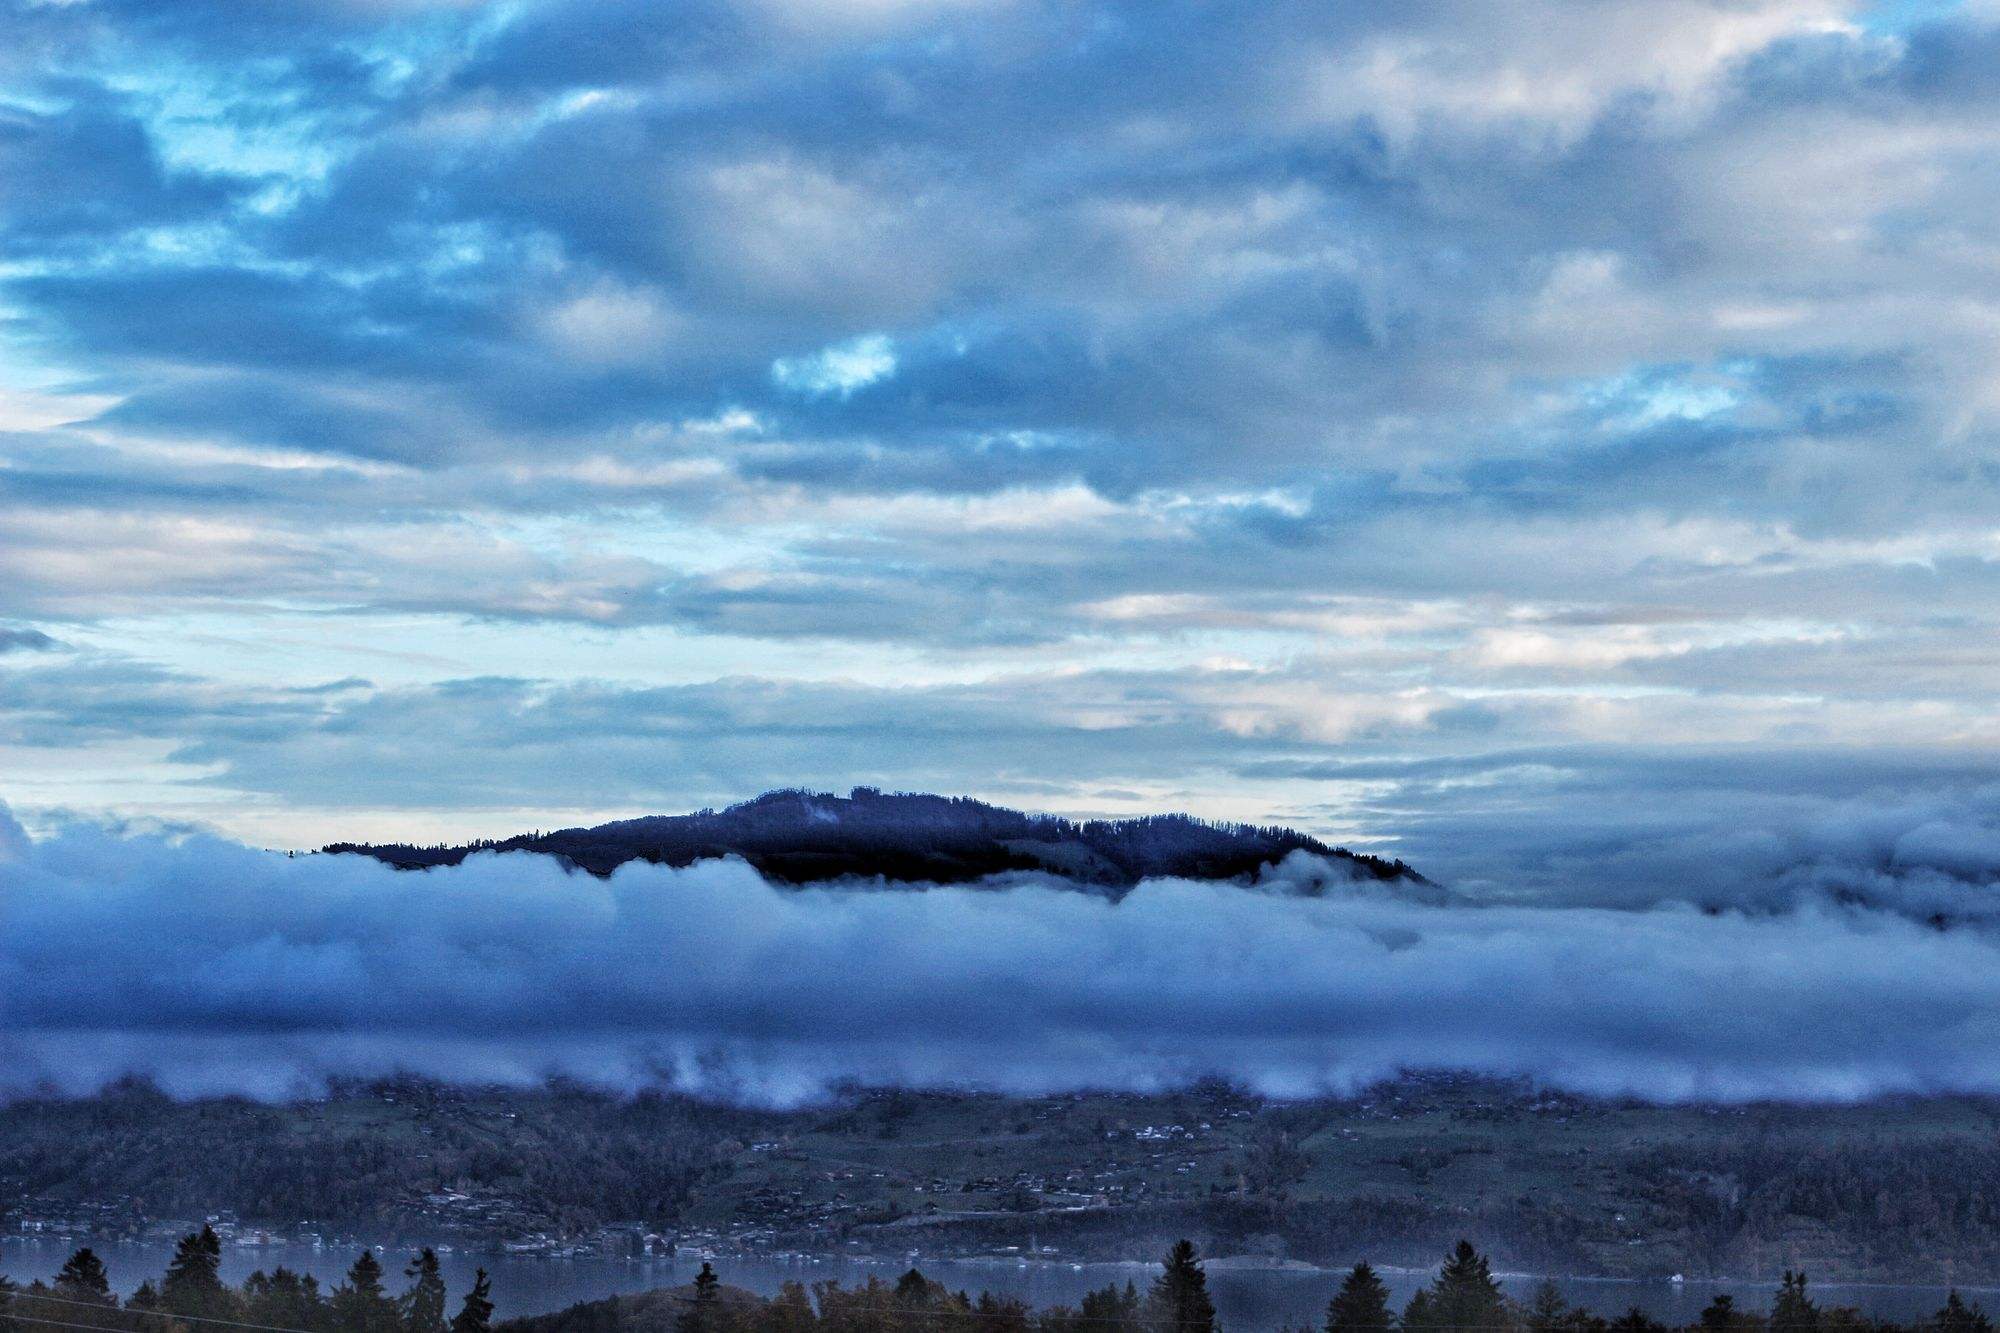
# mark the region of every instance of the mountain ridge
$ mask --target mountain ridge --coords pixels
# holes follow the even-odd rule
[[[1246,880],[1297,851],[1344,866],[1356,879],[1430,883],[1405,862],[1350,851],[1289,828],[1202,820],[1183,814],[1080,821],[1013,810],[966,797],[887,791],[860,785],[845,796],[799,788],[778,789],[722,809],[650,816],[456,845],[329,843],[323,853],[368,855],[405,870],[458,864],[475,852],[534,852],[601,876],[632,860],[674,866],[727,856],[742,857],[768,878],[791,885],[858,878],[910,883],[963,884],[1010,872],[1048,872],[1116,895],[1153,876]]]

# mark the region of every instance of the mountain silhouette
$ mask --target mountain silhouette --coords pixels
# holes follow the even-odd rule
[[[456,864],[474,852],[537,852],[601,876],[632,860],[681,867],[702,859],[739,856],[772,880],[794,885],[847,878],[962,884],[1005,872],[1047,871],[1116,895],[1150,876],[1243,880],[1296,851],[1328,859],[1359,879],[1429,883],[1404,862],[1349,852],[1288,828],[1211,822],[1180,814],[1085,822],[1015,811],[976,800],[858,787],[847,796],[793,789],[773,791],[725,809],[673,816],[652,816],[452,846],[333,843],[323,852],[367,855],[408,870]]]

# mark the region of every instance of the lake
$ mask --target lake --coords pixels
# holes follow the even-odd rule
[[[490,1272],[498,1318],[549,1311],[580,1301],[686,1283],[700,1266],[699,1258],[545,1258],[456,1250],[440,1255],[455,1310],[477,1267]],[[1221,1264],[1211,1269],[1209,1281],[1221,1321],[1233,1333],[1256,1333],[1302,1323],[1317,1327],[1326,1302],[1340,1282],[1340,1272]],[[1017,1296],[1036,1306],[1075,1304],[1083,1292],[1132,1279],[1144,1287],[1156,1270],[1153,1265],[1034,1263],[919,1258],[916,1266],[951,1288]],[[1767,1310],[1774,1284],[1563,1279],[1558,1282],[1568,1300],[1610,1317],[1636,1305],[1667,1324],[1689,1324],[1717,1292],[1730,1292],[1742,1308]],[[114,1289],[126,1295],[147,1277],[158,1279],[172,1252],[171,1242],[71,1241],[0,1237],[0,1271],[20,1282],[51,1277],[78,1243],[91,1243],[108,1266]],[[864,1282],[872,1275],[892,1282],[910,1262],[833,1257],[817,1262],[731,1257],[713,1261],[723,1281],[768,1295],[786,1280]],[[355,1257],[353,1250],[283,1244],[225,1247],[221,1273],[234,1284],[255,1270],[282,1265],[313,1274],[329,1289]],[[1929,1318],[1945,1300],[1941,1287],[1815,1283],[1812,1291],[1821,1304],[1853,1305],[1869,1315],[1907,1321]],[[1401,1305],[1431,1274],[1385,1270],[1382,1275]],[[385,1250],[380,1256],[394,1290],[401,1288],[405,1253]],[[1525,1297],[1540,1279],[1531,1277],[1502,1277],[1509,1293]],[[1964,1294],[2000,1311],[2000,1290],[1966,1287]]]

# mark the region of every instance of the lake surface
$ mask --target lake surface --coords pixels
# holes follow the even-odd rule
[[[440,1256],[455,1310],[477,1267],[491,1274],[498,1318],[560,1309],[572,1303],[688,1282],[701,1263],[694,1257],[627,1259],[600,1257],[555,1259],[455,1250]],[[1341,1273],[1287,1268],[1248,1268],[1226,1263],[1211,1269],[1209,1280],[1222,1324],[1233,1333],[1257,1333],[1299,1323],[1317,1327],[1326,1302],[1339,1284]],[[1083,1293],[1112,1282],[1136,1281],[1143,1288],[1157,1269],[1153,1265],[1032,1263],[917,1258],[925,1274],[953,1288],[1017,1296],[1036,1306],[1074,1304]],[[1668,1324],[1689,1324],[1718,1291],[1732,1294],[1741,1308],[1766,1310],[1775,1284],[1562,1279],[1558,1282],[1568,1300],[1610,1317],[1635,1305]],[[126,1295],[146,1278],[159,1278],[173,1249],[168,1242],[86,1242],[0,1237],[0,1272],[20,1281],[50,1278],[77,1244],[90,1243],[106,1261],[114,1289]],[[892,1282],[910,1263],[834,1257],[818,1262],[725,1258],[713,1261],[723,1281],[769,1295],[786,1280],[863,1283],[872,1275]],[[329,1289],[354,1259],[353,1250],[286,1244],[224,1248],[223,1278],[235,1284],[255,1270],[282,1265],[313,1274]],[[1851,1305],[1870,1315],[1909,1321],[1929,1318],[1945,1300],[1941,1287],[1815,1283],[1812,1291],[1821,1304]],[[1400,1304],[1432,1274],[1386,1270],[1382,1274]],[[407,1255],[385,1250],[379,1255],[396,1291]],[[1966,1287],[1961,1290],[1993,1311],[2000,1310],[2000,1289]],[[1526,1297],[1539,1278],[1503,1277],[1508,1292]]]

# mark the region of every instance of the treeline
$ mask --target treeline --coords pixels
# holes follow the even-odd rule
[[[1365,1261],[1351,1269],[1325,1311],[1322,1333],[1377,1333],[1395,1328],[1433,1333],[1484,1330],[1493,1333],[1711,1333],[1899,1333],[1903,1330],[1936,1330],[1940,1333],[1992,1333],[1992,1323],[1977,1304],[1968,1305],[1954,1289],[1932,1319],[1909,1325],[1868,1317],[1849,1307],[1823,1307],[1810,1297],[1805,1272],[1785,1271],[1768,1312],[1739,1308],[1731,1295],[1718,1293],[1691,1325],[1673,1326],[1657,1321],[1636,1306],[1612,1318],[1568,1303],[1554,1281],[1541,1282],[1525,1302],[1510,1298],[1493,1277],[1488,1258],[1462,1239],[1431,1283],[1414,1294],[1399,1314],[1393,1311],[1387,1286]]]
[[[913,1268],[892,1285],[875,1279],[853,1289],[831,1280],[807,1286],[789,1281],[770,1299],[725,1286],[707,1263],[691,1287],[583,1303],[555,1313],[500,1324],[498,1333],[1221,1333],[1196,1247],[1184,1239],[1170,1250],[1149,1289],[1111,1284],[1084,1296],[1078,1304],[1035,1310],[1016,1298],[951,1291]],[[1318,1323],[1283,1333],[1681,1333],[1635,1308],[1610,1317],[1569,1304],[1553,1282],[1542,1282],[1524,1302],[1510,1297],[1492,1275],[1490,1260],[1461,1240],[1432,1280],[1397,1311],[1385,1282],[1366,1261],[1351,1268]],[[1738,1307],[1730,1295],[1717,1295],[1683,1333],[1994,1333],[1986,1314],[1953,1291],[1931,1320],[1909,1325],[1869,1318],[1848,1307],[1822,1306],[1810,1296],[1805,1273],[1787,1271],[1767,1312]]]
[[[1015,1297],[953,1292],[913,1268],[892,1285],[873,1278],[851,1289],[832,1279],[807,1286],[791,1280],[769,1299],[724,1284],[706,1262],[690,1287],[582,1303],[556,1313],[508,1321],[499,1326],[499,1333],[936,1333],[941,1329],[1003,1333],[1217,1333],[1216,1313],[1195,1247],[1184,1239],[1171,1249],[1158,1276],[1144,1293],[1130,1282],[1086,1294],[1077,1306],[1035,1309]]]
[[[122,1303],[112,1290],[104,1261],[88,1246],[74,1252],[49,1282],[37,1279],[24,1288],[0,1275],[0,1333],[41,1333],[45,1329],[109,1330],[115,1333],[216,1333],[225,1328],[261,1329],[279,1333],[489,1333],[493,1308],[488,1277],[481,1269],[453,1315],[448,1312],[449,1296],[436,1254],[427,1247],[414,1254],[403,1272],[408,1285],[399,1293],[390,1292],[384,1268],[371,1251],[363,1250],[340,1282],[326,1292],[315,1277],[282,1267],[254,1273],[238,1289],[220,1279],[221,1241],[212,1228],[181,1238],[163,1276],[146,1280]]]
[[[436,1254],[426,1247],[409,1258],[401,1292],[390,1292],[382,1264],[366,1249],[329,1292],[312,1276],[280,1267],[232,1287],[219,1279],[220,1239],[209,1227],[181,1239],[164,1274],[120,1302],[101,1259],[88,1246],[73,1253],[52,1279],[21,1287],[0,1275],[0,1333],[40,1333],[44,1329],[105,1330],[109,1333],[209,1333],[232,1328],[274,1333],[1221,1333],[1196,1246],[1184,1239],[1173,1246],[1148,1289],[1112,1284],[1085,1295],[1077,1305],[1036,1309],[1013,1297],[953,1292],[913,1268],[894,1283],[787,1282],[769,1299],[725,1285],[707,1262],[690,1286],[582,1303],[561,1311],[493,1324],[490,1282],[481,1269],[453,1315]],[[1693,1323],[1676,1330],[1635,1307],[1613,1318],[1569,1304],[1553,1282],[1543,1282],[1525,1301],[1511,1298],[1492,1275],[1490,1260],[1461,1240],[1433,1280],[1396,1311],[1387,1285],[1366,1261],[1351,1268],[1318,1324],[1284,1333],[1837,1333],[1994,1333],[1988,1316],[1953,1290],[1931,1320],[1900,1325],[1813,1300],[1804,1272],[1786,1272],[1767,1312],[1738,1307],[1729,1294],[1716,1295]]]

